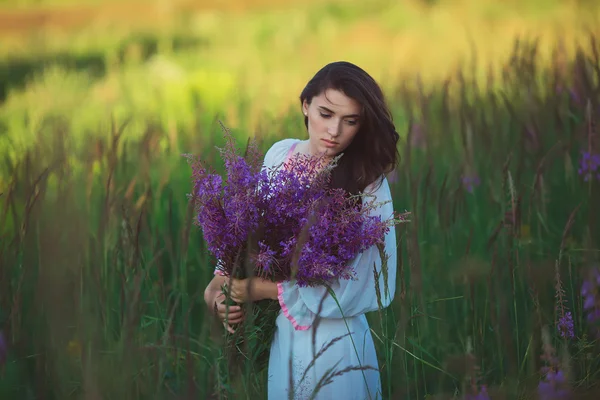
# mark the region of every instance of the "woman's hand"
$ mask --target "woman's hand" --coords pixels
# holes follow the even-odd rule
[[[230,333],[234,333],[234,330],[232,326],[242,322],[244,318],[244,314],[240,306],[229,306],[225,304],[226,296],[220,291],[216,296],[213,303],[213,313],[222,321],[224,326]]]
[[[267,299],[276,300],[278,295],[277,284],[274,282],[268,281],[261,278],[249,278],[247,279],[230,279],[229,283],[230,297],[236,302],[240,304],[247,302],[252,302]]]
[[[210,312],[216,316],[222,321],[224,326],[230,333],[234,333],[233,325],[237,324],[243,321],[244,317],[244,313],[240,306],[227,306],[225,303],[226,297],[222,292],[221,286],[227,283],[228,278],[216,275],[211,281],[205,290],[204,295],[204,299]]]

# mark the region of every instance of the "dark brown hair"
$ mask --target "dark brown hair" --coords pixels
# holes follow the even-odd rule
[[[301,92],[300,98],[301,106],[305,99],[309,105],[314,97],[320,95],[328,89],[338,90],[357,101],[362,107],[361,124],[358,132],[349,146],[345,150],[331,176],[331,185],[335,188],[343,188],[350,194],[357,194],[365,189],[369,185],[381,179],[395,168],[399,157],[397,146],[399,138],[383,93],[376,81],[364,70],[349,62],[340,61],[328,64],[318,71]],[[308,118],[305,116],[305,125],[308,129]]]

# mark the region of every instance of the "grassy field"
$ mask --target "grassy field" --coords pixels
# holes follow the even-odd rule
[[[190,169],[181,153],[195,153],[220,166],[214,147],[222,144],[218,117],[244,142],[249,135],[258,135],[264,152],[278,138],[305,136],[296,98],[304,84],[323,63],[340,58],[359,63],[384,84],[400,134],[402,163],[390,178],[396,209],[412,211],[412,223],[398,228],[398,295],[389,309],[369,316],[378,351],[385,399],[464,398],[484,384],[493,399],[536,398],[545,358],[553,351],[576,399],[596,398],[600,360],[595,326],[584,309],[580,289],[600,253],[599,176],[586,181],[579,171],[582,152],[600,154],[596,121],[600,113],[600,66],[597,24],[600,8],[576,1],[521,2],[500,7],[494,2],[394,2],[379,0],[369,3],[346,0],[333,3],[190,12],[150,28],[144,18],[129,26],[98,21],[83,28],[72,25],[13,31],[0,46],[0,399],[253,399],[265,397],[265,374],[248,369],[231,375],[224,362],[222,329],[205,312],[202,293],[214,269],[185,195],[191,191]],[[575,336],[566,340],[559,335],[558,322],[568,311],[573,315]],[[36,9],[23,1],[20,12]]]

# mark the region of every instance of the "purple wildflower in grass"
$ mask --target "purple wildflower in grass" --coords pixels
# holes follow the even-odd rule
[[[571,393],[568,381],[560,364],[559,359],[555,356],[556,351],[552,345],[549,330],[545,326],[542,331],[543,352],[541,358],[546,364],[541,369],[542,380],[538,383],[538,395],[540,400],[557,400],[570,398]]]
[[[578,174],[584,177],[584,181],[587,182],[595,177],[598,180],[600,180],[600,154],[595,154],[585,151],[581,151],[582,155],[580,159],[579,165]]]
[[[567,380],[562,370],[549,370],[545,376],[544,380],[539,383],[538,388],[539,400],[551,400],[570,399],[570,392],[567,387]]]
[[[570,99],[576,103],[578,105],[583,105],[583,102],[581,101],[581,97],[578,93],[576,89],[572,87],[571,86],[568,90],[569,95]]]
[[[1,367],[5,364],[7,360],[8,346],[4,333],[0,329],[0,367]]]
[[[565,295],[562,284],[558,262],[555,265],[555,280],[556,314],[558,321],[556,321],[556,326],[560,336],[564,339],[571,339],[575,337],[573,320],[572,315],[565,305]]]
[[[574,325],[572,316],[571,312],[566,312],[559,320],[557,328],[561,337],[565,339],[571,339],[575,337],[574,330]]]
[[[479,392],[475,394],[466,394],[464,398],[464,400],[489,400],[491,399],[487,391],[487,387],[483,384],[480,388]]]
[[[593,326],[593,328],[598,336],[600,336],[600,330],[597,325],[600,321],[600,270],[597,266],[590,270],[588,277],[584,281],[581,288],[581,294],[583,301],[583,309],[587,316],[586,317],[588,323]]]
[[[461,178],[462,183],[465,188],[469,193],[473,193],[475,187],[479,186],[481,182],[479,177],[476,175],[463,175],[462,180]]]

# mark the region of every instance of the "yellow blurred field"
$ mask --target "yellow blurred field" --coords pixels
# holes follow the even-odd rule
[[[490,69],[498,78],[518,39],[538,41],[538,61],[542,63],[561,45],[567,60],[578,45],[587,46],[589,35],[600,28],[600,5],[578,1],[505,1],[443,0],[438,2],[374,0],[368,2],[352,0],[285,2],[274,0],[186,2],[89,2],[77,6],[60,4],[41,7],[4,8],[0,13],[0,21],[16,14],[12,25],[4,23],[6,33],[0,47],[0,117],[5,120],[10,132],[20,132],[10,139],[13,149],[25,148],[33,141],[46,117],[62,116],[76,133],[96,128],[112,117],[138,120],[155,119],[169,131],[173,143],[179,131],[195,124],[200,116],[205,119],[222,118],[231,126],[276,135],[277,124],[271,124],[297,105],[297,97],[304,84],[322,65],[334,60],[347,60],[359,64],[379,80],[389,94],[400,85],[434,85],[461,70],[485,82]]]
[[[126,63],[115,62],[103,78],[88,83],[85,92],[91,96],[90,101],[109,104],[125,95],[122,80],[144,75],[156,83],[163,78],[178,85],[195,85],[202,97],[213,98],[218,109],[226,108],[225,102],[241,93],[250,96],[257,111],[270,109],[279,113],[294,104],[300,88],[319,67],[332,60],[345,59],[362,65],[388,88],[420,75],[426,82],[445,78],[476,55],[480,73],[484,73],[489,65],[498,65],[510,54],[516,38],[540,38],[540,56],[547,56],[560,39],[564,40],[565,51],[572,52],[575,41],[585,41],[591,31],[599,30],[600,7],[573,1],[500,2],[490,1],[439,1],[435,6],[427,6],[426,2],[377,0],[369,1],[340,0],[326,3],[313,1],[288,3],[274,0],[224,1],[209,4],[192,2],[108,3],[89,19],[93,7],[80,6],[79,11],[63,6],[55,11],[17,11],[22,15],[32,15],[32,21],[47,21],[39,29],[24,23],[13,24],[18,34],[7,35],[2,42],[0,53],[6,64],[15,57],[34,59],[41,54],[51,57],[54,53],[67,51],[78,55],[96,51],[108,60],[115,57],[116,47],[138,31],[162,37],[160,57],[140,62],[135,43],[127,49]],[[181,51],[173,50],[174,35],[197,39],[203,43]],[[21,95],[14,92],[5,106],[11,107]],[[0,17],[6,21],[7,10]],[[197,83],[204,78],[211,83]]]

